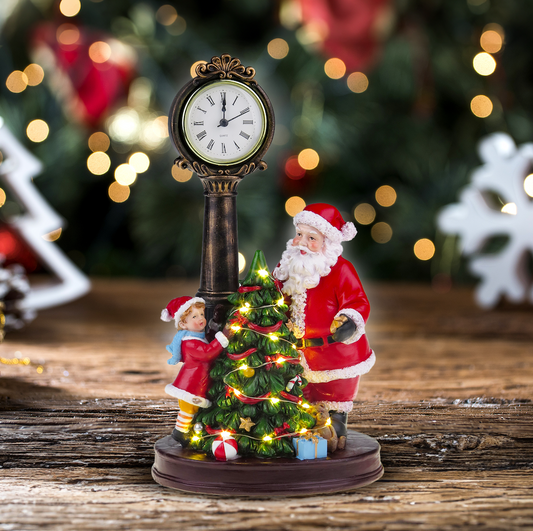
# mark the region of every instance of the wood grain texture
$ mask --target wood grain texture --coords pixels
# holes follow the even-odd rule
[[[176,413],[175,401],[164,394],[164,386],[174,378],[174,368],[167,365],[164,347],[174,335],[171,325],[159,321],[159,313],[171,297],[196,293],[195,283],[97,280],[90,295],[77,302],[41,313],[29,328],[9,335],[0,349],[0,356],[13,357],[17,352],[45,365],[43,375],[28,367],[0,365],[0,530],[63,529],[67,530],[104,529],[309,530],[313,529],[410,530],[451,529],[503,530],[533,529],[533,370],[533,308],[505,305],[488,313],[476,308],[468,288],[439,295],[426,286],[378,285],[367,288],[373,309],[367,332],[379,360],[373,370],[363,378],[354,410],[350,415],[350,427],[377,438],[381,445],[385,476],[377,483],[349,493],[281,499],[220,497],[182,493],[159,486],[150,478],[154,442],[170,432]]]

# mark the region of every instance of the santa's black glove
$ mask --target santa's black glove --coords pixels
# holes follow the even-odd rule
[[[331,330],[334,341],[339,342],[344,342],[354,335],[357,329],[355,322],[345,315],[341,315],[334,320],[331,326]]]

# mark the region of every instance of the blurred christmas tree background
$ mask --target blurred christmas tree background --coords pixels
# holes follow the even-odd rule
[[[171,167],[177,154],[168,137],[166,118],[174,95],[190,79],[191,65],[226,52],[256,69],[256,77],[272,100],[276,114],[276,136],[267,157],[268,171],[245,177],[238,192],[239,248],[248,263],[260,247],[273,268],[292,233],[291,217],[307,202],[332,202],[358,227],[359,235],[345,247],[345,255],[354,262],[363,278],[428,280],[467,277],[458,255],[456,238],[437,233],[436,215],[441,207],[454,201],[479,161],[475,147],[488,132],[507,131],[519,145],[533,138],[533,3],[508,0],[206,0],[200,2],[145,0],[2,0],[0,4],[0,114],[6,125],[46,168],[34,184],[66,221],[65,229],[49,235],[89,275],[199,276],[203,207],[202,185],[196,177]],[[0,229],[5,238],[6,223],[22,208],[9,189],[0,191]]]

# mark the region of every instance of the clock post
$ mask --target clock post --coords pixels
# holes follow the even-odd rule
[[[169,131],[179,155],[175,162],[180,168],[192,170],[199,176],[204,188],[204,217],[200,285],[196,295],[206,300],[206,318],[210,320],[217,304],[227,305],[227,297],[238,289],[238,246],[236,197],[238,185],[243,178],[257,169],[264,170],[268,167],[262,159],[271,143],[274,132],[274,112],[268,97],[255,80],[255,70],[250,67],[244,67],[239,60],[223,53],[220,57],[213,57],[210,63],[198,65],[195,77],[176,95],[170,111]]]
[[[208,320],[212,317],[214,307],[218,304],[227,304],[227,297],[238,289],[238,248],[237,225],[237,211],[236,202],[238,178],[200,177],[204,188],[204,213],[200,285],[197,295],[206,301],[206,316]]]

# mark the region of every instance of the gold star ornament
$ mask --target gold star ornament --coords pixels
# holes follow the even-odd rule
[[[239,427],[240,428],[245,429],[248,433],[251,429],[255,424],[251,419],[250,417],[244,418],[240,417],[241,423]]]

